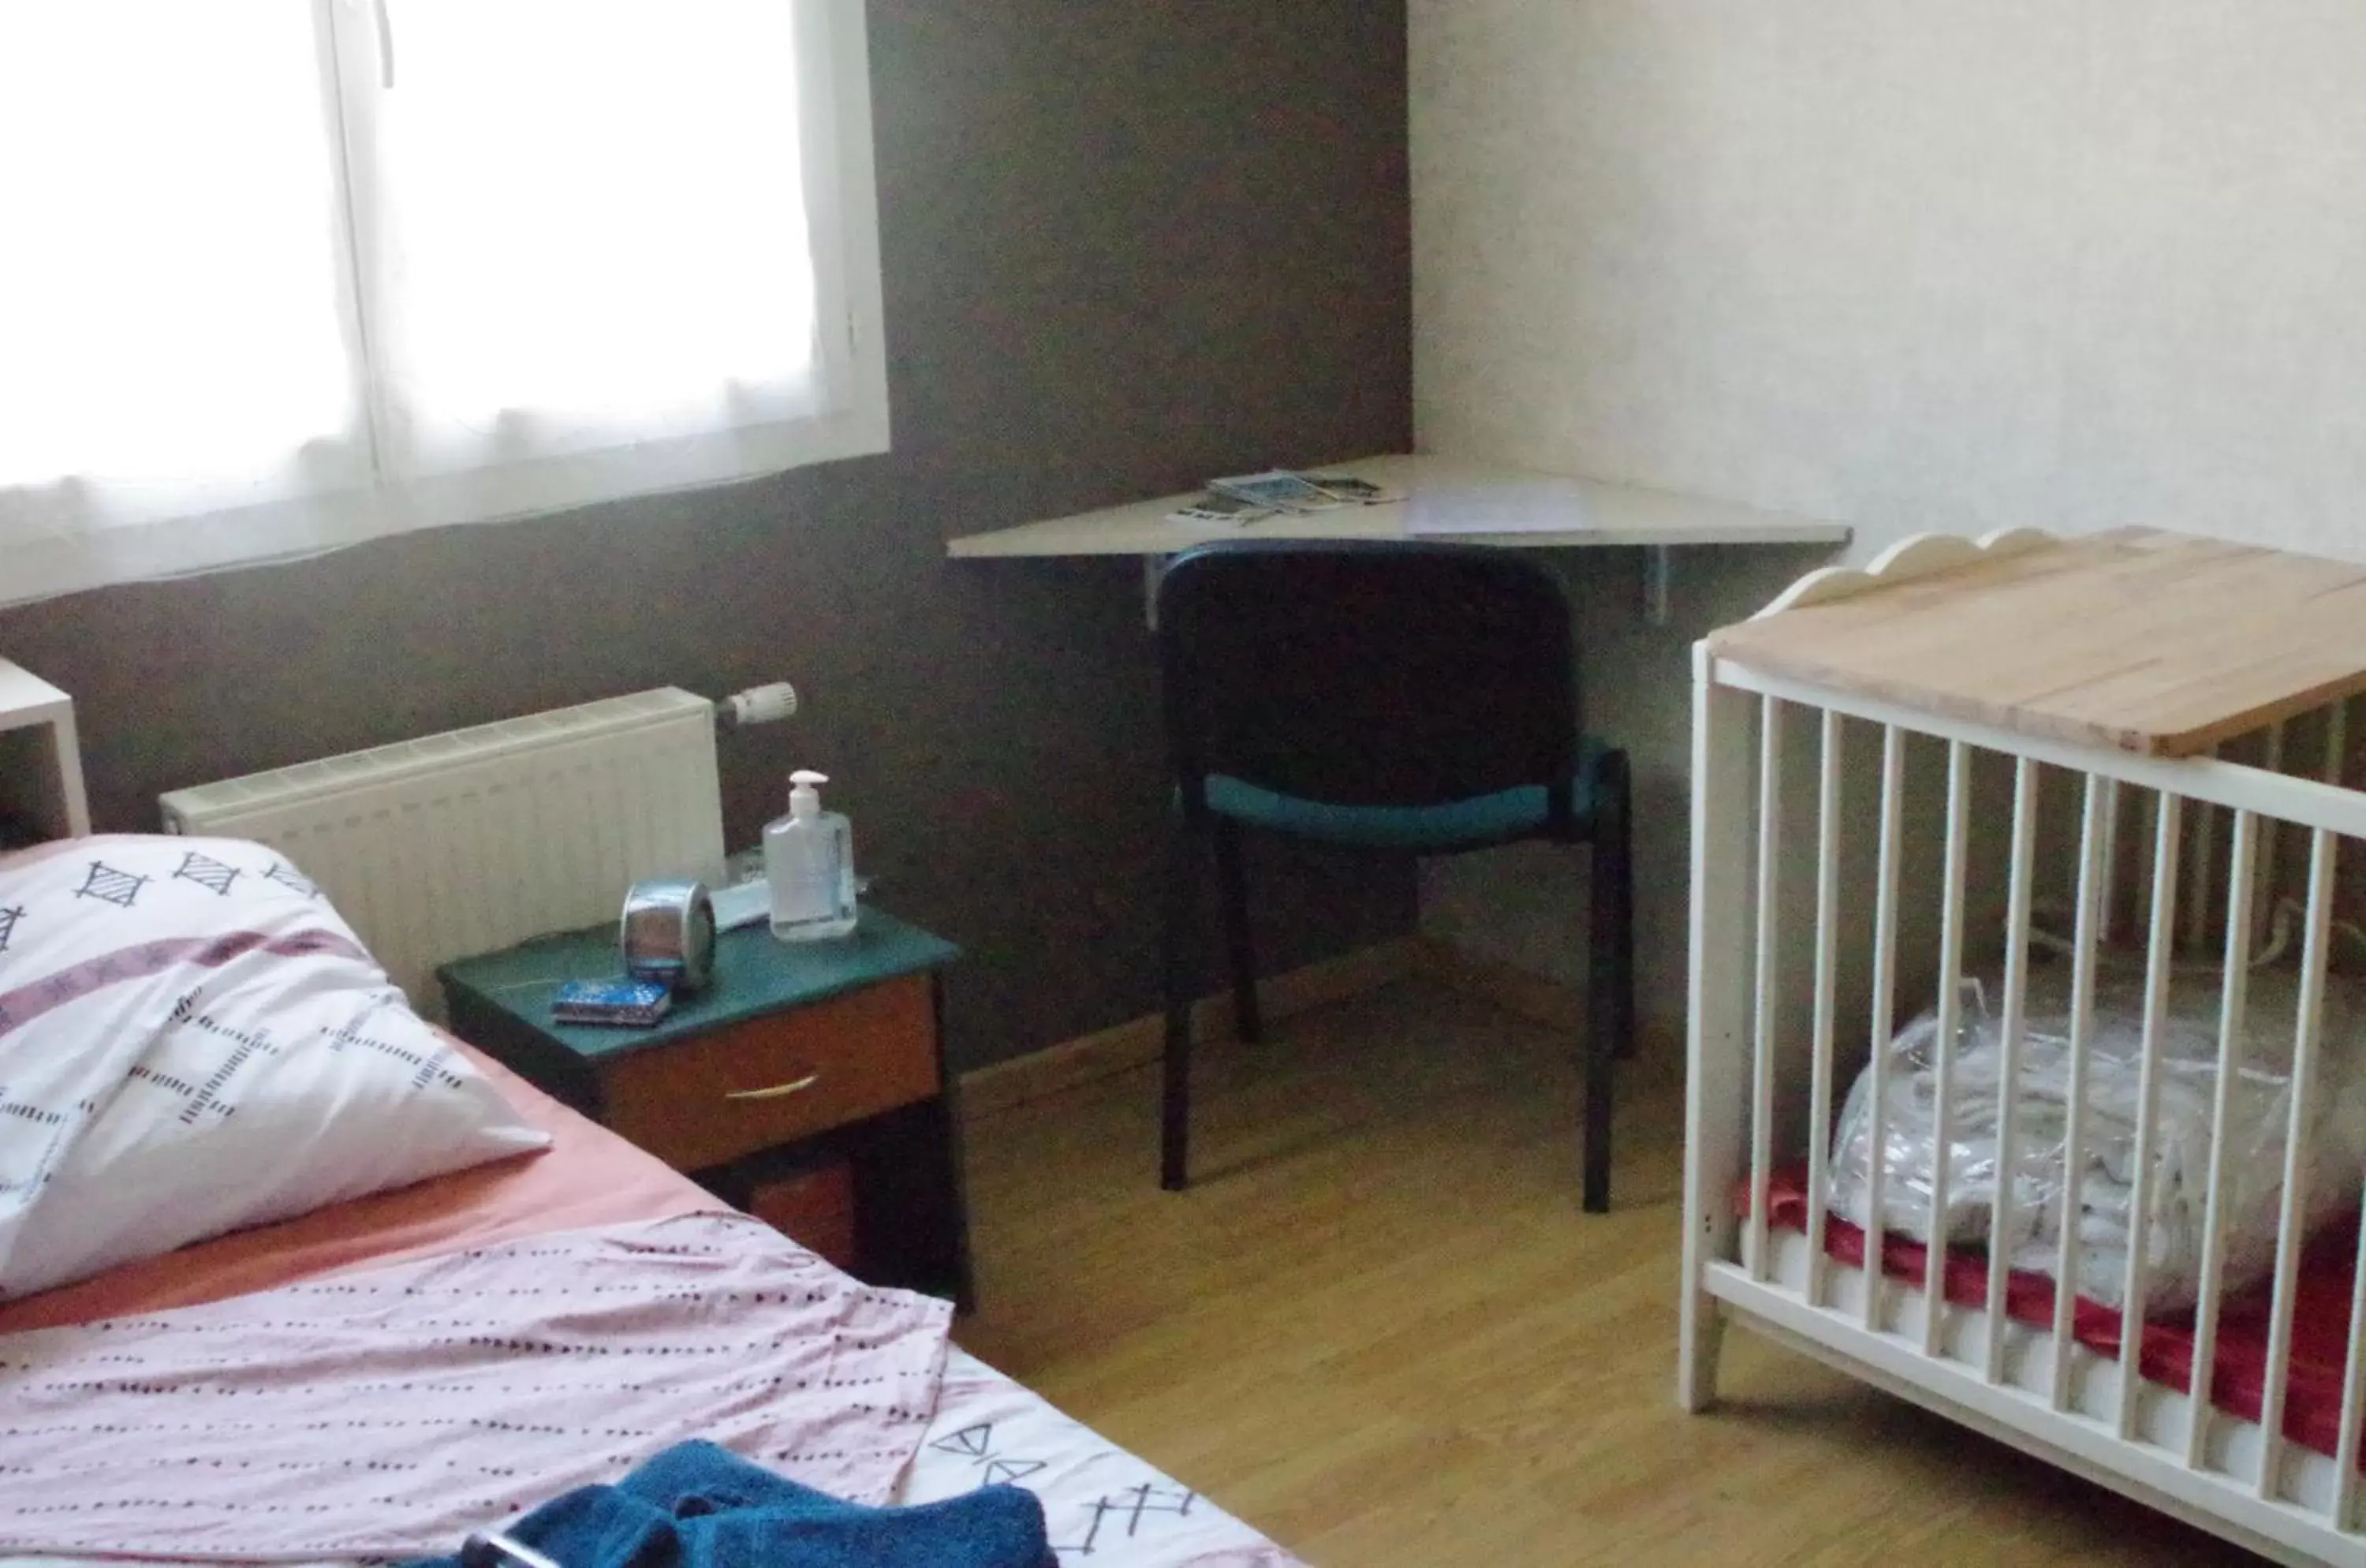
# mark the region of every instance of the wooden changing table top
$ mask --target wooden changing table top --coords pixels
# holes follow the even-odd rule
[[[2163,757],[2196,756],[2223,740],[2366,689],[2366,567],[2150,529],[2123,529],[1988,558],[1820,604],[1810,603],[1712,633],[1713,654],[1744,668],[2044,737]]]

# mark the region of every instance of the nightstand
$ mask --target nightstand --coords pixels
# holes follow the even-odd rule
[[[953,1089],[942,1058],[941,971],[959,954],[953,945],[866,906],[855,934],[831,942],[780,943],[761,924],[721,934],[710,986],[678,1001],[660,1025],[644,1030],[563,1026],[550,1021],[550,998],[563,980],[615,976],[619,969],[614,924],[535,940],[501,952],[439,968],[454,1032],[557,1098],[700,1181],[719,1197],[757,1213],[811,1211],[817,1194],[851,1190],[852,1270],[868,1280],[952,1296],[965,1311],[974,1295]]]
[[[15,821],[34,838],[68,838],[86,835],[91,831],[72,699],[68,694],[6,660],[0,660],[0,851],[8,847],[5,826]]]

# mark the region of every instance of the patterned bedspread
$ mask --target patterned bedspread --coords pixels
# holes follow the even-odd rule
[[[0,1337],[0,1550],[208,1559],[306,1561],[447,1551],[464,1536],[580,1484],[614,1480],[649,1452],[702,1435],[804,1483],[859,1502],[888,1502],[933,1412],[947,1355],[945,1303],[856,1283],[757,1222],[737,1215],[704,1214],[560,1234],[321,1280],[176,1312]]]
[[[938,1410],[896,1500],[902,1505],[932,1502],[986,1484],[1010,1483],[1035,1493],[1043,1507],[1051,1543],[1061,1568],[1305,1568],[1299,1560],[1198,1493],[1055,1408],[1040,1395],[955,1348],[950,1355]]]

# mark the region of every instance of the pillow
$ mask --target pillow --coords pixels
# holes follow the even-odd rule
[[[231,840],[121,836],[63,840],[0,859],[0,1299],[27,1294],[198,1239],[545,1145],[548,1138],[514,1113],[482,1076],[418,1018],[326,899],[275,850]]]

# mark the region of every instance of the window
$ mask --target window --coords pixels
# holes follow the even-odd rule
[[[617,496],[710,483],[886,447],[887,424],[862,0],[0,0],[0,603],[321,549],[408,528],[500,518]]]

